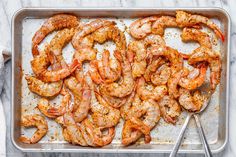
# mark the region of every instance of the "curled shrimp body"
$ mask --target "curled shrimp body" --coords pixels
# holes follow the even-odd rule
[[[133,78],[139,77],[143,75],[145,72],[147,64],[146,59],[146,50],[145,43],[142,41],[133,41],[128,45],[128,49],[127,56],[129,60],[132,65],[132,72]]]
[[[202,46],[194,50],[189,59],[188,58],[188,63],[191,65],[193,65],[200,62],[207,62],[209,63],[210,71],[210,77],[211,89],[214,90],[215,90],[216,86],[220,83],[221,74],[221,70],[222,64],[220,54],[208,48]]]
[[[63,81],[48,83],[46,83],[40,80],[33,76],[26,76],[25,78],[27,82],[28,86],[28,87],[32,92],[37,94],[43,97],[53,97],[59,94],[61,90],[63,85]]]
[[[176,27],[179,25],[176,22],[176,21],[175,17],[167,16],[162,16],[160,17],[153,23],[152,28],[152,32],[153,34],[157,34],[161,36],[165,35],[164,34],[164,29],[167,27]]]
[[[48,58],[46,54],[42,53],[34,58],[31,62],[31,66],[33,71],[37,77],[39,79],[43,81],[44,82],[56,82],[61,80],[65,78],[75,71],[77,67],[81,66],[80,65],[78,61],[78,60],[75,59],[70,66],[66,67],[63,67],[59,69],[53,70],[48,70],[47,68],[49,67],[50,63]]]
[[[82,134],[81,128],[80,127],[75,121],[72,113],[68,112],[62,116],[57,118],[56,121],[57,122],[62,125],[63,129],[63,135],[64,139],[70,143],[83,146],[88,146],[88,145],[85,139]]]
[[[40,140],[45,136],[48,130],[48,125],[46,120],[45,119],[45,118],[38,114],[33,114],[35,115],[27,115],[22,117],[21,122],[21,126],[27,127],[31,127],[34,126],[38,129],[37,130],[33,135],[31,138],[30,138],[23,136],[20,137],[20,141],[24,143],[31,144],[37,143]]]
[[[47,35],[52,32],[52,31],[61,29],[65,28],[69,28],[76,27],[79,25],[79,21],[77,17],[72,15],[66,14],[58,14],[53,16],[44,22],[44,23],[40,28],[35,34],[32,39],[32,52],[33,56],[35,56],[39,55],[38,46]]]
[[[145,37],[144,42],[146,47],[151,46],[165,45],[166,44],[164,39],[159,35],[154,34],[150,34],[152,35],[147,35],[149,36]]]
[[[99,93],[95,92],[95,95],[99,103],[100,104],[93,104],[91,109],[93,113],[92,114],[92,118],[95,124],[100,127],[104,127],[107,128],[115,126],[119,122],[120,118],[120,112],[119,110],[112,107],[105,101]]]
[[[115,83],[105,84],[101,84],[100,87],[101,90],[105,90],[107,94],[108,92],[110,96],[118,97],[120,98],[124,97],[128,95],[133,91],[134,85],[134,79],[133,81],[131,66],[129,62],[126,57],[121,54],[124,54],[119,51],[116,51],[115,56],[116,54],[118,59],[121,64],[122,70],[122,81],[118,83],[114,82]]]
[[[146,86],[145,79],[142,77],[138,79],[137,86],[137,92],[141,99],[144,100],[151,99],[158,100],[162,98],[163,96],[167,94],[167,87],[164,85],[154,87],[154,89],[150,90],[146,88]]]
[[[169,64],[165,64],[163,65],[159,68],[158,68],[156,72],[151,75],[151,82],[155,85],[165,85],[168,81],[169,77],[170,79],[171,73],[171,68],[167,65]]]
[[[41,98],[38,103],[37,108],[46,116],[50,118],[55,118],[64,114],[67,112],[71,112],[73,108],[73,105],[70,104],[71,96],[69,92],[63,87],[60,93],[63,97],[59,106],[57,107],[50,104],[49,105],[49,100],[45,98]]]
[[[199,46],[204,46],[210,49],[212,48],[212,45],[210,40],[210,36],[208,34],[197,29],[191,28],[184,28],[182,32],[181,37],[182,41],[186,42],[191,41],[196,41],[201,45]]]
[[[113,59],[109,59],[110,55],[110,53],[108,50],[104,50],[103,54],[102,55],[102,59],[101,61],[95,60],[90,62],[90,75],[92,79],[96,84],[100,84],[106,82],[106,83],[110,83],[115,81],[119,79],[121,75],[121,66],[119,62],[117,60]]]
[[[194,112],[199,111],[201,108],[205,99],[204,96],[201,95],[199,91],[195,91],[192,96],[189,90],[182,88],[180,88],[180,93],[179,102],[182,107],[189,111]]]
[[[151,55],[155,56],[156,57],[164,57],[170,61],[172,73],[173,74],[179,71],[183,68],[183,59],[182,57],[177,50],[174,49],[167,46],[153,46],[151,49]]]
[[[131,24],[129,29],[130,31],[131,36],[137,39],[141,39],[145,37],[152,32],[152,23],[158,19],[158,17],[156,16],[149,16],[151,17],[147,17],[145,18],[139,19],[135,21]]]
[[[167,123],[170,123],[175,124],[177,122],[178,118],[181,113],[181,108],[177,101],[169,96],[164,96],[158,103],[160,107],[161,113],[162,116]]]
[[[194,78],[188,77],[189,75],[190,77],[191,73],[186,77],[182,77],[179,81],[178,84],[182,87],[189,90],[193,90],[199,87],[204,83],[206,76],[207,66],[205,64],[201,64],[199,68],[199,75],[198,75],[195,77]]]
[[[183,11],[176,11],[176,22],[177,22],[179,26],[184,27],[191,27],[195,25],[202,24],[204,24],[213,30],[218,37],[219,37],[223,42],[225,38],[219,27],[208,18],[200,15],[194,15],[187,13]]]

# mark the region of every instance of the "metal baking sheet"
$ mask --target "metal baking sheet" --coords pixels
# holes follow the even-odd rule
[[[186,112],[182,112],[176,125],[166,124],[162,118],[152,132],[152,140],[150,144],[144,144],[142,139],[135,144],[125,147],[121,145],[121,139],[122,119],[116,128],[116,135],[113,141],[110,145],[100,148],[94,148],[77,146],[69,144],[62,139],[60,126],[52,120],[48,119],[49,126],[49,130],[46,136],[37,144],[23,144],[18,139],[22,133],[30,136],[35,129],[25,129],[20,126],[21,115],[33,113],[40,113],[36,108],[38,96],[30,92],[24,78],[26,74],[32,74],[30,63],[32,58],[31,51],[31,40],[35,32],[42,24],[45,19],[57,13],[71,13],[80,17],[82,22],[88,22],[96,18],[102,18],[115,21],[120,29],[126,33],[127,43],[131,39],[126,30],[132,21],[140,17],[159,14],[164,15],[175,15],[175,10],[185,10],[190,12],[204,15],[210,17],[224,32],[226,39],[224,43],[215,44],[214,49],[220,52],[223,60],[222,75],[221,82],[212,98],[210,105],[201,116],[201,121],[211,148],[214,153],[222,151],[226,144],[228,139],[228,96],[229,74],[229,66],[230,20],[229,15],[223,10],[219,8],[124,8],[68,8],[64,9],[60,8],[25,8],[16,12],[12,20],[12,49],[13,55],[12,68],[12,104],[11,135],[12,141],[17,148],[23,151],[46,152],[97,152],[106,153],[110,152],[129,153],[166,153],[172,150],[174,143],[185,120]],[[193,119],[192,119],[187,130],[179,152],[186,153],[203,153],[203,149]],[[173,28],[167,28],[164,37],[167,45],[177,49],[182,52],[191,52],[194,48],[198,47],[198,43],[182,43],[180,37],[181,29]],[[63,49],[63,54],[66,60],[70,60],[73,52],[71,44],[69,44]],[[107,42],[103,45],[96,45],[100,53],[103,48],[113,50],[114,46],[111,42]],[[209,29],[204,28],[205,31],[211,34],[212,41],[217,37]],[[45,38],[45,42],[50,41],[54,33]]]

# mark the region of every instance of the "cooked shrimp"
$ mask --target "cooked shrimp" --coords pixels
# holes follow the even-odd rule
[[[70,142],[70,143],[79,145],[84,146],[88,146],[88,145],[85,139],[82,134],[80,126],[75,122],[74,118],[72,113],[68,112],[62,116],[57,118],[56,121],[60,123],[62,125],[63,129],[63,135],[66,141]]]
[[[81,79],[81,81],[77,80],[75,77],[71,76],[67,78],[66,78],[64,82],[65,86],[72,92],[74,96],[79,97],[77,98],[82,99],[82,91],[84,83],[83,81],[85,80]]]
[[[31,62],[31,66],[33,71],[37,77],[38,78],[44,82],[56,82],[63,79],[68,76],[72,73],[80,66],[81,66],[79,62],[75,59],[69,67],[64,67],[60,69],[54,70],[49,70],[47,69],[50,64],[48,58],[46,54],[40,54],[40,55],[35,57]]]
[[[171,68],[167,65],[169,64],[165,64],[163,65],[159,68],[158,69],[156,72],[151,75],[151,82],[155,85],[165,85],[170,77],[171,75]]]
[[[194,15],[187,13],[183,11],[176,11],[176,22],[177,22],[179,26],[184,27],[191,27],[195,25],[202,24],[204,24],[213,30],[220,39],[221,37],[221,39],[223,42],[225,38],[219,27],[208,18],[200,15]]]
[[[193,78],[183,77],[179,80],[178,84],[182,87],[189,90],[193,90],[199,87],[204,83],[206,76],[207,66],[205,64],[201,64],[199,68],[200,73],[199,74],[198,76]],[[191,75],[190,73],[188,76]]]
[[[99,146],[103,146],[107,145],[111,143],[115,135],[115,128],[113,127],[108,128],[108,133],[109,134],[105,135],[101,132],[106,129],[101,127],[96,127],[89,119],[85,119],[82,123],[85,127],[86,132],[83,132],[84,136],[87,132],[87,136],[89,136],[93,139],[92,142],[93,144],[91,145]],[[88,139],[87,137],[86,139]]]
[[[52,32],[52,31],[61,29],[66,28],[71,28],[76,27],[79,25],[79,21],[77,17],[72,15],[66,14],[59,14],[51,17],[47,20],[44,23],[40,28],[35,34],[32,39],[32,52],[33,56],[35,56],[39,55],[38,46],[47,35]]]
[[[129,145],[137,141],[142,135],[142,133],[134,128],[134,124],[129,120],[125,121],[125,122],[123,126],[122,133],[122,144],[126,146],[127,145]]]
[[[134,82],[131,71],[131,67],[129,62],[126,57],[122,55],[125,52],[116,51],[115,55],[118,56],[115,58],[119,59],[120,64],[121,62],[122,72],[122,81],[118,83],[114,82],[115,83],[105,84],[101,84],[100,89],[103,90],[107,91],[107,94],[108,92],[110,96],[118,97],[121,98],[126,96],[130,94],[133,90],[134,86]]]
[[[151,46],[165,45],[166,44],[164,39],[159,35],[151,34],[152,35],[148,35],[144,40],[146,47]]]
[[[48,83],[46,83],[40,80],[33,76],[26,76],[25,78],[27,82],[29,88],[32,92],[37,94],[43,97],[53,97],[59,94],[61,90],[63,85],[63,81]]]
[[[144,74],[145,75],[143,75],[146,81],[149,82],[151,81],[151,77],[152,73],[153,73],[160,67],[164,64],[165,64],[165,60],[161,58],[156,58],[158,59],[153,59],[152,62],[148,65]]]
[[[164,29],[167,27],[175,27],[179,26],[177,25],[175,17],[169,16],[162,16],[160,17],[153,23],[152,28],[152,32],[153,34],[157,34],[161,36],[165,35],[164,34]]]
[[[137,92],[141,99],[144,100],[151,99],[158,100],[162,98],[163,96],[167,94],[167,87],[164,85],[158,86],[157,85],[154,89],[150,90],[146,88],[146,86],[145,79],[142,77],[138,79],[137,86]]]
[[[162,117],[163,117],[166,122],[174,124],[176,123],[178,118],[181,113],[181,108],[177,101],[169,96],[164,96],[158,103],[160,107]]]
[[[183,59],[182,57],[177,50],[174,49],[167,46],[153,46],[151,49],[151,55],[158,57],[164,57],[170,61],[171,65],[172,74],[173,74],[179,71],[183,68]]]
[[[94,42],[89,42],[90,45],[85,44],[83,44],[88,42],[82,42],[86,36],[92,33],[102,27],[109,26],[109,25],[113,25],[115,24],[114,22],[98,19],[96,20],[95,20],[85,25],[79,30],[76,32],[72,40],[72,44],[74,48],[78,51],[82,48],[85,47],[92,47],[93,43]],[[90,39],[92,39],[91,37]]]
[[[110,106],[109,105],[102,97],[99,93],[95,92],[95,95],[99,103],[100,104],[93,104],[91,109],[93,113],[92,112],[92,116],[91,114],[93,120],[96,125],[100,127],[104,127],[106,128],[116,126],[120,119],[120,112],[119,110],[114,108]],[[107,111],[105,114],[104,111]]]
[[[69,28],[71,29],[65,28],[57,33],[50,42],[49,46],[48,44],[47,54],[52,65],[52,66],[65,67],[67,66],[66,62],[65,62],[63,57],[62,54],[62,50],[65,45],[70,41],[75,33],[76,29],[74,28]]]
[[[194,52],[193,52],[188,60],[188,63],[191,65],[193,65],[200,62],[208,62],[210,67],[210,77],[211,89],[214,90],[215,90],[216,86],[220,83],[221,73],[221,69],[222,65],[221,58],[220,54],[208,48],[202,46],[194,50]]]
[[[156,16],[151,16],[149,17],[148,17],[140,19],[137,20],[132,23],[129,28],[130,32],[130,35],[135,38],[137,39],[141,39],[145,37],[149,34],[151,33],[152,29],[152,23],[158,19],[158,17]]]
[[[195,91],[193,95],[193,97],[191,94],[189,90],[182,88],[180,88],[180,93],[179,102],[181,106],[187,110],[192,112],[199,111],[201,108],[205,99],[205,97],[201,95],[199,91]]]
[[[44,117],[40,116],[42,115],[35,114],[33,115],[27,115],[22,117],[21,122],[21,126],[27,127],[31,127],[33,126],[37,127],[37,131],[35,132],[31,138],[30,138],[23,136],[20,137],[20,141],[24,143],[30,144],[34,144],[41,140],[46,134],[48,130],[48,126],[47,122]]]
[[[133,78],[136,78],[142,76],[145,72],[147,64],[146,59],[146,50],[145,43],[142,41],[132,41],[128,46],[127,56],[132,66],[132,72]]]
[[[191,28],[184,28],[182,32],[181,37],[182,41],[186,42],[189,41],[196,41],[201,45],[199,46],[204,46],[210,49],[212,48],[212,45],[210,40],[210,36],[208,34],[197,29]]]
[[[37,108],[46,116],[50,118],[55,118],[64,114],[67,112],[71,112],[73,108],[73,105],[71,104],[70,103],[71,96],[69,92],[63,87],[60,93],[63,97],[59,106],[57,107],[55,107],[50,104],[49,105],[49,100],[45,98],[41,98],[38,103]]]

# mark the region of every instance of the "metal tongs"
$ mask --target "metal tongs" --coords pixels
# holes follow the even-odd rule
[[[197,126],[198,132],[200,134],[200,138],[203,144],[205,152],[205,156],[208,157],[213,157],[213,156],[208,143],[202,127],[200,122],[199,113],[203,112],[207,107],[210,102],[212,94],[212,90],[211,92],[209,85],[203,85],[200,90],[204,95],[206,99],[206,100],[203,105],[200,111],[196,112],[188,112],[188,114],[181,130],[176,142],[172,151],[169,157],[176,157],[178,151],[184,134],[190,120],[193,115]]]

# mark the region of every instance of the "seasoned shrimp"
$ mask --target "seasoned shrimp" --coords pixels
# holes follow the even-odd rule
[[[27,115],[22,117],[21,122],[21,126],[27,127],[31,127],[33,126],[37,127],[37,131],[33,134],[34,135],[30,138],[23,136],[20,137],[20,141],[24,143],[30,144],[34,144],[41,140],[46,134],[48,130],[48,125],[46,120],[45,119],[45,118],[38,114],[33,114],[35,115]]]
[[[165,45],[166,44],[164,39],[159,35],[151,34],[152,35],[148,35],[144,40],[145,44],[146,47],[151,46]]]
[[[67,112],[71,112],[73,108],[73,106],[74,105],[70,104],[71,96],[69,92],[63,87],[60,93],[63,97],[59,106],[58,107],[52,106],[54,105],[49,104],[49,100],[45,98],[41,98],[38,103],[37,108],[46,116],[50,118],[55,118],[64,114]]]
[[[65,78],[70,75],[70,74],[74,72],[74,70],[80,66],[81,66],[79,62],[75,59],[70,66],[61,68],[62,69],[53,70],[49,70],[47,69],[50,64],[50,63],[46,54],[42,53],[34,58],[31,62],[31,66],[33,71],[37,77],[38,78],[44,82],[56,82]]]
[[[199,46],[204,46],[210,49],[212,48],[211,39],[210,41],[210,36],[208,34],[197,29],[191,28],[184,28],[182,32],[181,37],[182,41],[186,42],[191,41],[196,41],[201,45]]]
[[[125,121],[125,122],[123,126],[122,133],[122,144],[126,146],[131,144],[137,141],[142,135],[142,134],[138,129],[137,131],[134,127],[134,124],[129,120]]]
[[[62,116],[57,118],[56,121],[57,122],[61,124],[63,128],[63,135],[66,141],[70,142],[70,143],[79,145],[84,146],[88,146],[88,145],[85,139],[82,134],[81,128],[80,127],[75,121],[72,113],[68,112]]]
[[[84,38],[88,35],[94,32],[100,28],[103,27],[111,25],[112,25],[116,24],[114,22],[98,19],[93,21],[88,24],[84,25],[81,29],[76,32],[72,40],[72,44],[74,48],[78,51],[82,50],[81,49],[81,48],[86,47],[91,47],[93,46],[93,40],[92,38],[87,38],[86,41],[88,41],[90,42],[85,42],[85,39]],[[89,43],[89,45],[86,44]],[[90,40],[91,40],[92,40],[91,42]]]
[[[168,81],[169,77],[170,79],[171,73],[171,68],[167,65],[169,64],[165,64],[163,65],[159,68],[158,69],[156,72],[151,75],[151,82],[155,85],[165,85]]]
[[[78,99],[82,99],[82,96],[83,82],[84,84],[83,80],[84,82],[83,77],[80,81],[75,78],[76,77],[71,76],[67,78],[66,78],[64,82],[65,86],[72,92],[74,96],[80,98]]]
[[[50,42],[49,46],[48,44],[47,54],[52,65],[52,66],[62,67],[66,67],[67,65],[62,55],[62,50],[65,45],[70,41],[75,33],[76,29],[74,28],[69,28],[71,29],[66,28],[58,32],[57,33]]]
[[[173,74],[179,71],[183,68],[183,59],[181,55],[180,55],[178,51],[170,47],[166,46],[153,46],[151,49],[151,55],[155,56],[156,57],[162,57],[160,56],[164,57],[170,61],[171,65],[172,74]]]
[[[177,101],[169,96],[164,96],[158,103],[160,107],[162,117],[163,117],[166,122],[174,124],[176,123],[178,118],[181,113],[181,108]]]
[[[33,76],[26,76],[25,78],[27,82],[29,88],[32,92],[37,94],[43,97],[53,97],[59,94],[61,90],[63,85],[63,81],[48,83],[46,83],[40,80]]]
[[[151,99],[158,100],[162,98],[163,96],[167,94],[167,87],[164,85],[158,86],[157,85],[154,89],[150,90],[146,88],[146,86],[145,79],[142,77],[138,79],[137,86],[137,92],[141,99],[144,100]]]
[[[145,43],[142,41],[132,41],[128,46],[127,56],[129,60],[129,61],[132,65],[132,74],[134,79],[143,75],[145,72],[147,64],[146,59],[146,50]]]
[[[118,83],[114,82],[115,83],[105,84],[101,84],[99,89],[107,91],[106,93],[109,93],[110,96],[118,97],[120,98],[124,97],[128,95],[133,91],[134,85],[134,81],[132,75],[131,67],[129,62],[126,57],[122,55],[125,52],[116,51],[115,54],[117,57],[115,58],[119,59],[120,64],[121,62],[122,72],[122,81]]]
[[[96,127],[89,119],[85,119],[82,123],[82,126],[84,126],[85,131],[82,132],[84,136],[89,137],[91,138],[86,138],[86,140],[88,139],[93,140],[89,143],[92,143],[92,147],[93,145],[97,146],[101,146],[99,147],[107,145],[111,143],[115,135],[115,128],[113,127],[107,128],[106,131],[108,128],[108,132],[105,136],[102,131],[106,129],[102,127]],[[85,135],[86,134],[88,135]]]
[[[100,61],[97,60],[93,61],[90,62],[90,66],[91,72],[90,70],[90,75],[93,81],[97,84],[104,83],[102,82],[110,83],[115,81],[119,79],[121,75],[121,66],[119,62],[117,60],[113,59],[109,59],[110,55],[110,53],[108,50],[104,50],[103,54],[102,55],[102,60]]]
[[[95,95],[99,103],[100,104],[93,104],[91,109],[93,113],[92,112],[92,116],[91,114],[93,120],[96,125],[100,127],[104,127],[106,128],[116,126],[120,119],[120,112],[119,110],[114,108],[110,106],[109,105],[102,97],[99,93],[95,92]],[[106,111],[108,112],[105,112]]]
[[[182,88],[180,88],[180,93],[179,102],[182,107],[189,111],[194,112],[199,111],[201,108],[205,99],[206,98],[202,95],[201,95],[199,91],[195,91],[193,95],[193,97],[191,94],[189,90]]]
[[[176,22],[177,22],[179,26],[184,27],[191,27],[195,25],[202,24],[204,24],[213,30],[218,37],[222,39],[220,40],[224,41],[225,38],[219,27],[208,18],[200,15],[194,15],[187,13],[183,11],[176,11]]]
[[[193,90],[199,87],[204,83],[206,76],[207,66],[205,64],[201,64],[199,68],[200,73],[199,74],[198,76],[193,78],[189,77],[188,76],[192,74],[190,73],[187,77],[183,77],[179,80],[178,84],[182,87],[189,90]]]
[[[153,23],[152,28],[152,32],[153,34],[157,34],[161,36],[165,35],[164,34],[164,29],[167,27],[176,27],[179,25],[176,22],[176,21],[175,17],[169,16],[162,16],[160,17]]]
[[[32,52],[33,56],[35,56],[39,55],[38,46],[47,35],[52,32],[52,31],[61,29],[66,28],[71,28],[76,27],[79,25],[79,21],[77,17],[72,15],[66,14],[58,14],[53,16],[44,22],[44,23],[40,28],[35,34],[32,39]]]
[[[156,16],[151,16],[149,17],[148,17],[140,19],[137,20],[132,23],[129,28],[130,32],[130,35],[135,38],[137,39],[141,39],[145,37],[152,32],[152,23],[158,19],[158,17]]]
[[[221,71],[222,63],[220,54],[208,48],[202,46],[194,50],[189,59],[188,58],[188,63],[191,65],[193,65],[200,62],[207,62],[209,63],[210,71],[210,77],[211,89],[214,90],[215,90],[216,86],[220,83],[221,73]]]

